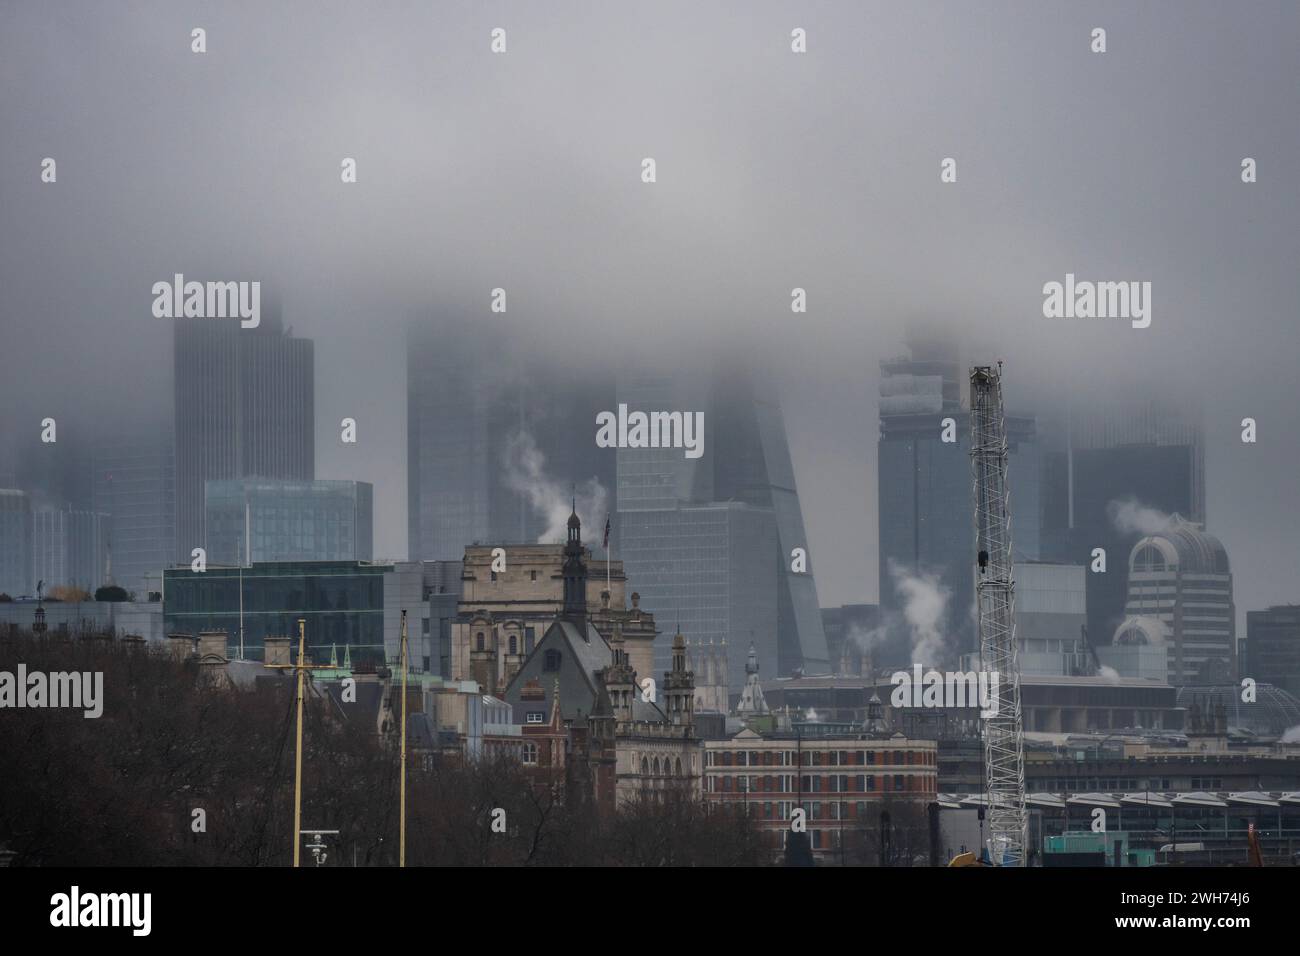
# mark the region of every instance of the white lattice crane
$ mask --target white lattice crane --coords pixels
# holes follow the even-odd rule
[[[981,669],[999,677],[989,681],[990,699],[983,725],[989,854],[992,864],[1008,866],[1024,866],[1027,836],[1020,681],[1015,630],[1008,478],[1008,446],[999,367],[973,367],[970,379],[970,404],[976,556],[976,586]]]

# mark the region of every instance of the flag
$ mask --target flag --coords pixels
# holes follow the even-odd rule
[[[607,519],[604,531],[602,546],[603,549],[608,549],[609,539],[611,527],[609,516],[607,514]]]

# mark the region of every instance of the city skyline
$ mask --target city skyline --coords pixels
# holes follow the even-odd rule
[[[1294,10],[1227,22],[1212,3],[1178,5],[1182,33],[1170,35],[1160,6],[1107,12],[1109,30],[1142,56],[1112,49],[1104,67],[1069,36],[1088,22],[1033,9],[990,30],[980,14],[955,4],[933,20],[916,11],[807,12],[813,52],[787,63],[788,16],[776,5],[756,5],[746,18],[681,10],[698,28],[685,34],[648,24],[627,47],[622,13],[604,10],[558,34],[540,11],[512,10],[516,43],[507,57],[479,56],[478,25],[463,11],[446,13],[431,64],[423,43],[395,47],[371,77],[340,75],[315,58],[356,34],[394,36],[398,10],[365,21],[346,12],[301,23],[278,8],[246,24],[230,11],[212,11],[207,60],[169,41],[192,27],[181,9],[112,24],[91,10],[57,35],[43,31],[35,7],[7,13],[25,44],[5,57],[12,91],[0,163],[32,173],[0,182],[6,208],[28,231],[0,238],[5,337],[24,346],[6,350],[6,429],[29,440],[44,416],[77,418],[78,397],[42,386],[58,369],[95,396],[92,417],[141,418],[171,390],[169,321],[152,317],[152,283],[170,278],[275,280],[295,334],[317,342],[316,474],[376,485],[375,554],[407,555],[403,329],[412,317],[447,316],[492,340],[532,329],[576,371],[611,366],[622,353],[678,357],[698,335],[744,348],[782,340],[776,367],[824,605],[875,601],[875,364],[903,351],[905,328],[937,316],[964,345],[963,363],[1005,359],[1010,410],[1042,410],[1050,397],[1078,403],[1119,383],[1156,383],[1174,401],[1206,398],[1206,512],[1234,559],[1243,607],[1294,599],[1285,559],[1300,532],[1300,514],[1265,504],[1285,500],[1300,452],[1279,411],[1295,406],[1293,309],[1297,293],[1287,225],[1300,217],[1281,159],[1300,146],[1280,91],[1294,88]],[[1042,285],[1068,273],[1153,280],[1152,325],[1044,318]],[[712,62],[736,65],[702,102],[684,81],[640,82],[673,63],[685,76]],[[77,128],[24,104],[81,99],[92,105]],[[160,55],[187,80],[163,95],[144,66]],[[715,115],[752,146],[738,153],[709,137]],[[63,58],[91,64],[80,74],[45,76],[35,64]],[[31,149],[60,160],[58,184],[41,184]],[[122,69],[100,72],[94,50],[106,43],[124,51]],[[527,70],[524,98],[502,104],[496,90]],[[659,183],[641,185],[638,162],[649,154],[660,160]],[[1217,42],[1190,58],[1179,37],[1213,33]],[[958,182],[939,190],[942,157],[958,158]],[[982,70],[989,42],[1017,69]],[[359,445],[338,442],[342,418],[358,420]],[[1240,182],[1241,156],[1259,159],[1259,182]],[[339,161],[356,156],[358,183],[339,183]],[[1240,421],[1258,419],[1260,442],[1242,445]],[[809,312],[790,313],[791,288],[807,289]],[[1109,128],[1128,149],[1074,131]],[[254,146],[233,150],[222,130],[238,128]],[[508,312],[491,312],[491,289],[508,290]],[[582,157],[566,147],[576,129],[592,146]],[[1088,100],[1070,91],[1079,74],[1090,77]],[[742,58],[768,44],[772,53],[741,70]],[[86,223],[75,235],[58,224],[72,214]],[[290,106],[304,89],[317,89],[301,112]],[[949,65],[937,74],[928,67],[940,49]],[[550,52],[539,74],[538,36]],[[871,129],[898,146],[882,152]],[[587,84],[594,63],[607,82]]]
[[[960,932],[1032,944],[1072,927],[1234,928],[1269,921],[1281,870],[1300,866],[1300,428],[1300,302],[1297,0],[862,4],[841,0],[645,4],[139,0],[121,4],[15,0],[0,11],[0,875],[21,867],[9,929],[94,927],[178,937],[238,880],[308,894],[301,867],[330,867],[353,912],[401,912],[405,868],[683,868],[754,893],[756,867],[880,868],[866,882],[900,903],[870,925],[916,949]],[[1023,893],[992,876],[967,894],[944,893],[948,868],[1030,868]],[[447,921],[418,909],[386,939],[419,938]]]

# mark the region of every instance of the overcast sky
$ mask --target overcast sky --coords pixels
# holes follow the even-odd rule
[[[8,3],[0,8],[0,394],[9,427],[37,428],[41,416],[140,416],[170,405],[170,327],[150,314],[152,283],[172,277],[261,280],[276,287],[295,333],[316,340],[317,477],[370,480],[376,487],[376,555],[406,556],[405,323],[413,317],[462,321],[503,339],[527,329],[572,352],[579,370],[641,352],[670,362],[709,338],[778,352],[789,433],[822,605],[876,600],[876,397],[879,359],[899,353],[909,324],[937,322],[961,337],[966,361],[1004,360],[1011,409],[1030,412],[1140,383],[1206,407],[1209,530],[1222,538],[1234,563],[1238,609],[1297,600],[1298,296],[1300,9],[1294,2],[998,3],[438,3]],[[1072,272],[1082,279],[1152,281],[1151,327],[1113,319],[1044,319],[1042,285]],[[360,444],[340,444],[338,421],[357,418]],[[488,312],[489,290],[508,289],[509,313]],[[1259,443],[1241,444],[1240,420],[1258,418]],[[808,315],[789,311],[792,287],[808,289]],[[340,183],[342,158],[358,160],[358,184]],[[507,30],[507,54],[489,52],[491,28]],[[192,27],[207,29],[207,54],[190,53]],[[807,29],[808,53],[790,53],[792,28]],[[1107,29],[1107,53],[1090,53],[1091,28]],[[57,159],[57,184],[40,183],[42,158]],[[942,158],[957,159],[957,183],[940,184]],[[1241,183],[1241,159],[1256,158],[1259,182]],[[656,158],[658,182],[640,182],[642,158]]]

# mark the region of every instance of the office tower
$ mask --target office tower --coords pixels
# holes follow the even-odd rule
[[[1137,619],[1153,619],[1161,623],[1166,646],[1168,683],[1175,686],[1229,683],[1233,678],[1236,645],[1232,579],[1227,553],[1217,538],[1175,517],[1165,531],[1139,539],[1132,551],[1129,563],[1126,619],[1115,634],[1115,644],[1143,643],[1136,631]],[[1141,628],[1141,635],[1150,643],[1150,628]]]
[[[293,337],[283,328],[277,307],[264,304],[260,326],[242,329],[238,320],[204,319],[175,319],[174,360],[176,475],[176,558],[188,564],[192,550],[204,541],[205,481],[252,477],[305,480],[314,478],[314,374],[312,341]]]
[[[1139,537],[1158,528],[1143,525],[1155,511],[1167,516],[1176,513],[1197,525],[1205,523],[1204,486],[1204,446],[1198,410],[1122,393],[1117,396],[1090,395],[1085,406],[1072,408],[1050,432],[1052,446],[1044,456],[1043,532],[1046,557],[1065,562],[1091,565],[1095,548],[1105,549],[1109,569],[1104,573],[1088,573],[1088,632],[1095,646],[1107,643],[1123,619],[1126,594],[1124,562]],[[1125,505],[1145,509],[1133,517]]]
[[[694,373],[681,367],[673,373],[628,371],[619,380],[618,403],[631,411],[704,413],[704,452],[700,458],[686,458],[683,447],[621,448],[617,450],[618,488],[617,550],[629,580],[662,621],[678,622],[693,646],[726,640],[737,651],[729,656],[728,686],[738,689],[744,684],[745,650],[753,642],[763,673],[785,676],[800,668],[812,673],[828,673],[829,663],[816,594],[812,558],[804,528],[780,407],[769,385],[746,369],[722,365]],[[669,647],[656,648],[656,669],[667,669]],[[796,571],[795,548],[808,556]]]
[[[299,481],[252,478],[206,482],[206,545],[209,564],[246,564],[254,562],[371,560],[373,556],[373,486],[368,482],[323,480]]]
[[[507,347],[479,332],[435,325],[413,327],[408,337],[408,548],[411,559],[459,560],[466,546],[476,543],[519,544],[563,541],[572,495],[576,494],[579,514],[589,528],[601,527],[613,507],[613,459],[594,445],[595,415],[613,401],[612,376],[595,369],[573,369],[529,351],[528,343],[515,342]]]
[[[914,342],[909,358],[881,361],[878,460],[879,560],[881,619],[890,629],[878,652],[878,665],[891,668],[911,666],[911,648],[900,581],[930,577],[947,598],[939,624],[950,660],[976,649],[974,625],[974,544],[969,415],[962,403],[962,383],[968,380],[952,348],[936,343]],[[1019,562],[1039,559],[1039,462],[1035,419],[1008,415],[1006,421],[1009,450],[1008,476],[1013,560]],[[945,420],[952,420],[945,437]]]
[[[64,507],[60,508],[37,508],[32,514],[32,562],[31,581],[44,582],[46,594],[53,587],[65,586],[82,589],[92,594],[106,581],[108,515]]]
[[[1258,683],[1270,683],[1300,698],[1300,604],[1271,606],[1267,610],[1247,612],[1247,636],[1245,644],[1245,659],[1242,663],[1238,677],[1251,677]]]
[[[33,564],[32,545],[33,523],[30,499],[26,493],[18,489],[4,488],[0,490],[0,592],[14,598],[34,593],[34,583],[29,579]]]
[[[171,421],[142,423],[115,427],[97,440],[94,457],[93,511],[109,514],[107,547],[110,555],[113,581],[144,602],[149,591],[161,591],[161,570],[172,562],[175,545],[175,451]]]
[[[879,606],[875,604],[854,604],[820,609],[828,648],[828,656],[835,674],[845,676],[868,676],[872,671],[872,656],[875,642],[879,639]]]

